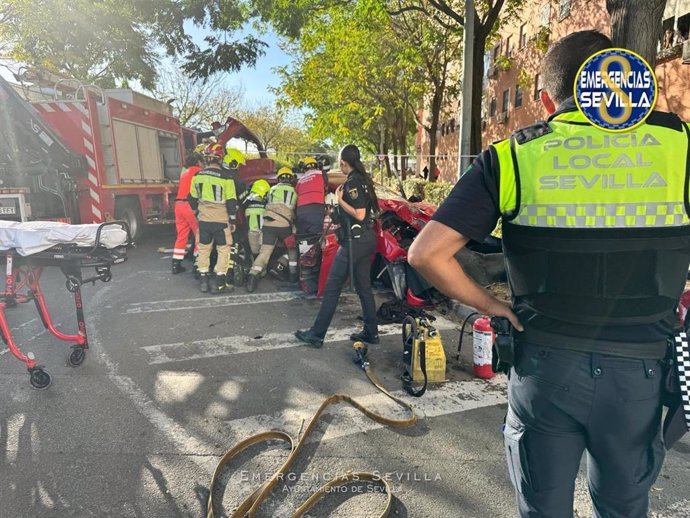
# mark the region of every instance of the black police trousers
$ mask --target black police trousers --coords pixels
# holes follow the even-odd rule
[[[649,500],[648,494],[660,471],[665,453],[661,435],[661,401],[662,371],[660,362],[653,360],[638,360],[524,344],[520,344],[517,363],[511,371],[508,384],[509,406],[504,429],[504,440],[510,477],[516,491],[518,509],[520,518],[573,518],[574,485],[583,452],[587,450],[587,468],[588,482],[595,518],[647,518]]]
[[[349,262],[349,246],[352,245],[352,251],[354,286],[359,297],[363,313],[364,331],[371,336],[378,334],[376,307],[371,285],[370,272],[371,267],[370,258],[376,249],[376,234],[370,229],[366,229],[358,239],[352,239],[351,243],[342,243],[335,256],[328,277],[321,305],[315,321],[311,329],[313,333],[322,338],[324,337],[333,318],[342,289],[350,273]]]

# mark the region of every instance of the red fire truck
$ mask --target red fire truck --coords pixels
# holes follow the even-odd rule
[[[75,223],[98,223],[111,219],[122,219],[128,223],[134,238],[139,236],[144,224],[163,224],[173,222],[173,205],[185,150],[193,148],[201,134],[181,126],[169,105],[131,90],[99,90],[94,88],[77,87],[69,97],[55,88],[53,100],[25,101],[12,86],[0,77],[0,123],[0,218],[18,221],[37,220],[57,220]],[[258,144],[258,139],[240,123],[229,118],[224,125],[216,124],[213,132],[223,144],[231,138],[238,137]],[[261,158],[249,161],[240,174],[248,180],[273,175],[273,164],[259,146]]]

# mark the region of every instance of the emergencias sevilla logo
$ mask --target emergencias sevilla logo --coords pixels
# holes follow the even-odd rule
[[[656,104],[658,89],[657,81],[653,69],[641,56],[629,50],[621,48],[612,48],[595,53],[582,65],[575,80],[574,95],[578,108],[593,125],[610,132],[621,132],[630,130],[643,123]]]

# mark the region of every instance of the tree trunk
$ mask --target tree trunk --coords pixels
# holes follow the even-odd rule
[[[386,177],[387,179],[391,177],[391,167],[389,158],[388,153],[389,155],[389,131],[387,127],[384,132],[383,151],[384,158],[386,169]]]
[[[398,145],[401,156],[401,177],[403,181],[407,179],[407,162],[408,164],[407,153],[407,123],[406,110],[400,108],[398,119]]]
[[[487,36],[479,27],[475,26],[473,62],[472,79],[472,89],[474,93],[472,101],[471,114],[470,143],[470,153],[477,156],[483,149],[481,123],[481,112],[482,100],[484,69],[484,55]],[[478,23],[476,19],[475,23]]]
[[[392,141],[393,151],[393,167],[396,172],[396,177],[399,173],[398,162],[398,146],[397,133],[396,128],[394,128],[393,133],[394,133]]]
[[[654,68],[656,60],[657,44],[662,36],[662,21],[666,0],[606,0],[606,8],[611,17],[612,37],[614,46],[626,48],[638,53]]]
[[[444,85],[435,87],[431,106],[432,114],[432,118],[429,130],[429,152],[430,156],[429,165],[428,181],[435,182],[436,160],[437,135],[443,100],[443,93]]]

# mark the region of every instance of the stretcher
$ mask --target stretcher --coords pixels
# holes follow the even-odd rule
[[[9,350],[17,359],[25,364],[29,372],[31,385],[38,389],[45,389],[51,384],[51,376],[42,365],[38,365],[34,354],[30,352],[24,354],[14,340],[5,310],[19,304],[34,301],[44,327],[58,339],[72,344],[67,363],[75,367],[81,365],[85,360],[88,343],[81,288],[84,283],[108,282],[112,279],[111,266],[126,261],[131,240],[127,223],[118,221],[88,225],[69,225],[52,222],[33,222],[21,223],[0,221],[0,264],[5,264],[5,287],[0,296],[0,333]],[[44,294],[40,286],[40,279],[44,269],[49,267],[58,267],[66,277],[65,286],[74,296],[78,329],[75,334],[67,334],[57,329],[50,315]]]

